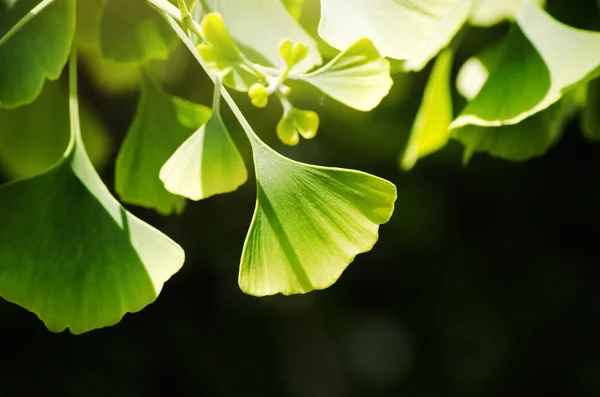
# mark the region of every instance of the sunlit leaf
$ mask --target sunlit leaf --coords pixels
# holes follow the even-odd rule
[[[229,33],[220,14],[210,13],[204,17],[201,26],[204,38],[208,44],[199,44],[198,50],[209,72],[219,77],[226,86],[241,91],[248,91],[251,86],[256,83],[259,79],[252,69],[249,68],[238,47]]]
[[[489,77],[489,73],[495,66],[503,54],[503,40],[489,45],[479,54],[470,58],[461,66],[456,79],[456,86],[458,93],[470,101],[474,99],[479,93]]]
[[[422,102],[416,117],[406,149],[400,163],[404,171],[412,168],[418,159],[436,151],[445,146],[449,138],[449,126],[453,118],[452,101],[450,86],[450,78],[453,56],[452,50],[446,49],[439,55],[433,68],[424,92]]]
[[[242,256],[239,275],[239,287],[247,294],[262,296],[280,293],[287,295],[303,293],[326,288],[333,284],[358,254],[369,251],[377,241],[379,225],[387,222],[392,214],[396,197],[396,187],[389,182],[362,172],[308,165],[290,160],[273,151],[254,137],[252,143],[256,169],[257,187],[257,201],[254,216],[246,240]]]
[[[590,82],[588,89],[586,106],[583,112],[582,119],[582,129],[586,138],[591,141],[596,142],[600,142],[600,79],[597,79]]]
[[[120,150],[116,163],[115,184],[117,192],[125,202],[155,209],[163,214],[181,213],[185,205],[185,198],[167,192],[158,175],[162,166],[182,143],[195,131],[207,121],[211,113],[210,109],[167,94],[144,74],[140,100],[136,115]]]
[[[30,177],[43,172],[60,160],[69,141],[68,93],[62,81],[50,81],[45,84],[41,93],[33,103],[11,110],[0,109],[0,172],[10,180]],[[88,153],[94,165],[98,168],[104,168],[111,156],[111,145],[109,133],[101,121],[86,104],[81,103],[81,120],[83,132],[83,139],[89,149]]]
[[[467,19],[472,7],[473,0],[461,0],[452,9],[441,18],[432,34],[423,44],[421,49],[417,55],[407,60],[404,64],[404,69],[410,71],[419,71],[444,48],[449,45],[455,35],[461,28]]]
[[[129,213],[112,197],[89,161],[81,139],[77,108],[77,99],[75,95],[71,97],[71,142],[62,160],[45,173],[0,187],[0,292],[0,296],[35,313],[51,331],[59,332],[68,327],[72,333],[77,334],[118,323],[125,313],[139,311],[157,297],[163,285],[183,264],[184,254],[180,247],[167,237]]]
[[[246,0],[242,2],[238,0],[207,0],[206,2],[212,11],[221,14],[229,31],[236,42],[240,44],[247,56],[255,62],[265,60],[273,66],[285,70],[285,62],[281,59],[278,49],[280,42],[286,39],[296,42],[303,42],[309,49],[309,53],[306,59],[294,67],[293,72],[303,72],[321,64],[322,60],[315,41],[294,19],[288,12],[280,0]]]
[[[160,178],[169,192],[195,200],[201,200],[217,194],[232,192],[247,181],[247,171],[242,157],[230,136],[220,116],[218,103],[220,96],[216,95],[213,112],[207,123],[200,128],[183,143],[168,160],[160,170]]]
[[[153,59],[166,59],[177,42],[176,37],[160,17],[148,4],[145,0],[107,0],[102,17],[100,34],[102,54],[110,60],[127,63],[141,63]]]
[[[0,107],[13,108],[30,103],[40,94],[46,79],[54,80],[59,77],[68,57],[75,32],[75,0],[54,1],[36,15],[15,34],[0,45]],[[20,0],[10,7],[6,4],[0,3],[0,40],[19,21],[38,5],[39,0]]]
[[[369,111],[376,107],[389,92],[393,84],[390,74],[390,63],[382,57],[371,41],[367,39],[360,39],[321,68],[311,73],[296,77],[313,85],[334,99],[348,106],[361,111]]]
[[[532,2],[526,2],[517,17],[517,24],[513,26],[510,35],[505,44],[504,53],[494,69],[490,71],[490,77],[479,93],[452,124],[453,128],[471,124],[486,126],[498,126],[506,124],[514,124],[550,106],[579,84],[592,78],[600,72],[600,33],[576,29],[558,22]]]
[[[461,0],[373,0],[369,1],[359,0],[321,0],[321,20],[319,26],[319,35],[326,41],[337,49],[343,50],[361,38],[370,38],[384,56],[399,59],[409,59],[419,55],[424,49],[425,44],[436,28],[441,18],[452,10]]]

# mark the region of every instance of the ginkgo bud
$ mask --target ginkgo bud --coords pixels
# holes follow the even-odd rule
[[[254,83],[247,92],[249,96],[253,105],[258,108],[263,108],[267,106],[268,102],[269,93],[264,85],[259,83]]]

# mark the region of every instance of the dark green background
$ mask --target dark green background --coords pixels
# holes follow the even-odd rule
[[[79,336],[49,333],[33,314],[0,300],[1,346],[0,396],[280,396],[317,397],[356,396],[464,397],[599,396],[600,388],[600,146],[584,142],[576,117],[568,125],[562,140],[542,158],[516,164],[477,154],[466,168],[461,166],[462,147],[454,142],[440,152],[421,161],[411,173],[402,173],[397,165],[430,68],[415,75],[395,75],[395,89],[376,111],[366,114],[352,111],[302,86],[292,95],[298,106],[317,111],[323,121],[317,138],[290,149],[277,142],[274,129],[282,110],[274,103],[266,110],[253,109],[243,95],[236,96],[260,136],[278,150],[295,159],[311,163],[360,169],[391,180],[398,188],[397,209],[391,221],[381,227],[381,238],[372,252],[359,256],[332,288],[303,296],[256,298],[244,295],[237,286],[238,262],[254,206],[255,187],[252,179],[237,192],[190,204],[182,216],[165,217],[133,206],[127,208],[181,243],[188,258],[182,271],[169,280],[157,302],[136,315],[127,315],[119,325]],[[114,96],[104,92],[82,68],[82,97],[99,113],[113,136],[113,158],[134,114],[138,93]],[[209,103],[212,89],[190,58],[183,57],[185,73],[165,87],[171,92],[202,103]],[[600,31],[594,1],[573,2],[549,0],[549,10],[562,21]],[[458,55],[455,71],[466,58],[506,32],[507,24],[490,29],[470,29]],[[224,118],[250,165],[250,147],[232,116],[225,111]],[[114,168],[102,168],[101,175],[112,190]]]

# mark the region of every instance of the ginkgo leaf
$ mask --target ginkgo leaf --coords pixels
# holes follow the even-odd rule
[[[238,47],[229,33],[221,16],[216,13],[209,13],[204,18],[201,25],[202,32],[204,39],[208,44],[199,44],[198,50],[202,58],[209,73],[213,74],[219,78],[227,86],[242,92],[248,91],[251,86],[256,83],[259,79],[252,69],[249,68]]]
[[[468,17],[473,5],[473,0],[461,0],[452,9],[441,18],[432,34],[423,44],[421,49],[418,54],[405,61],[403,66],[406,71],[419,71],[444,48],[448,46],[456,34],[464,24]]]
[[[362,38],[369,38],[384,56],[399,59],[409,59],[419,55],[427,41],[433,33],[442,17],[452,11],[453,7],[464,0],[379,0],[365,1],[361,0],[321,0],[321,19],[319,25],[319,35],[335,48],[342,50]]]
[[[323,63],[315,41],[288,12],[280,0],[246,0],[242,2],[238,0],[205,0],[211,11],[221,14],[230,33],[236,42],[242,47],[245,55],[255,62],[267,61],[270,65],[284,70],[286,66],[278,51],[280,42],[286,39],[296,42],[301,42],[309,48],[309,54],[304,60],[294,67],[293,72],[303,72]]]
[[[553,105],[549,108],[526,119],[517,124],[494,127],[484,127],[476,125],[468,125],[452,130],[451,134],[452,138],[457,139],[465,145],[465,163],[476,152],[485,152],[492,156],[512,161],[519,162],[543,155],[556,141],[559,136],[567,116],[563,110],[563,100]]]
[[[361,111],[369,111],[376,107],[389,92],[393,84],[390,74],[390,63],[382,57],[371,41],[367,39],[360,39],[321,68],[311,73],[292,76],[289,77],[306,81],[334,99],[348,106]]]
[[[219,114],[220,84],[215,89],[215,99],[213,103],[213,112],[207,123],[200,128],[183,143],[168,160],[160,170],[160,178],[169,192],[195,200],[205,199],[214,195],[232,192],[247,181],[247,171],[242,157],[230,136]]]
[[[117,192],[125,202],[155,209],[162,214],[181,213],[185,206],[185,199],[167,191],[159,177],[160,169],[179,146],[207,121],[211,113],[210,109],[167,94],[145,74],[143,73],[141,95],[136,115],[124,141],[117,157],[115,173],[115,184]]]
[[[42,3],[38,0],[19,0],[11,8],[6,4],[0,3],[0,74],[2,81],[0,85],[0,107],[13,108],[30,103],[40,94],[46,79],[55,80],[59,77],[63,68],[67,61],[75,31],[75,0],[66,0]],[[31,18],[18,30],[8,33],[24,18]]]
[[[66,88],[60,80],[46,82],[41,93],[35,101],[31,104],[8,110],[0,108],[0,172],[10,180],[26,178],[42,173],[61,159],[69,140],[69,122],[68,93]],[[88,154],[94,165],[98,168],[104,168],[111,158],[112,144],[110,136],[106,128],[90,107],[84,101],[80,106],[83,140],[89,149]]]
[[[600,73],[600,32],[585,31],[562,24],[554,19],[533,2],[526,1],[520,11],[505,45],[503,55],[490,74],[489,78],[477,96],[469,104],[452,124],[453,129],[470,124],[484,126],[497,126],[517,123],[557,102],[563,95]]]
[[[177,43],[175,35],[164,23],[159,15],[149,6],[145,0],[106,0],[106,4],[102,15],[100,37],[102,54],[107,59],[114,61],[126,63],[142,63],[152,59],[166,59]]]
[[[423,99],[412,128],[411,134],[404,153],[400,161],[401,167],[405,170],[411,169],[418,159],[436,151],[445,146],[449,138],[449,126],[453,118],[452,98],[450,88],[450,76],[452,67],[453,53],[451,49],[446,49],[439,55],[433,68],[424,92]]]
[[[600,142],[600,79],[596,79],[591,81],[588,88],[586,106],[582,114],[582,129],[586,138],[591,141],[596,142]]]
[[[251,139],[253,150],[257,182],[257,199],[256,208],[243,250],[239,274],[239,285],[244,292],[251,295],[262,296],[280,293],[286,295],[303,293],[326,288],[333,284],[358,254],[371,250],[378,238],[379,225],[387,222],[392,215],[396,198],[396,188],[392,183],[362,172],[308,165],[285,158],[268,147],[255,136]]]
[[[77,334],[115,324],[128,312],[137,312],[156,299],[163,285],[183,264],[184,254],[181,248],[166,236],[126,211],[111,195],[90,163],[82,142],[79,126],[77,96],[75,87],[70,96],[71,126],[71,141],[62,160],[45,173],[0,187],[0,296],[35,313],[51,331],[59,332],[68,327],[72,333]]]

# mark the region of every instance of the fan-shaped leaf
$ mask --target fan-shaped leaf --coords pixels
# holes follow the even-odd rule
[[[125,202],[155,209],[164,215],[172,212],[181,213],[185,205],[185,199],[167,191],[158,176],[162,166],[182,143],[195,131],[207,121],[210,116],[210,109],[167,94],[145,74],[143,74],[141,96],[136,115],[117,157],[115,180],[116,190]]]
[[[19,0],[12,7],[0,2],[0,80],[0,107],[13,108],[30,103],[40,94],[46,79],[54,80],[59,77],[63,68],[67,61],[75,31],[75,0],[65,0],[51,2],[40,10],[38,6],[39,0]],[[21,19],[28,17],[32,18],[15,33],[9,36],[5,36]]]
[[[494,69],[490,71],[490,77],[478,95],[452,124],[453,128],[471,124],[486,126],[498,126],[506,124],[515,124],[536,113],[547,108],[581,83],[589,80],[600,72],[600,33],[576,29],[556,21],[532,1],[527,1],[517,16],[517,23],[513,28],[505,44],[504,53]]]
[[[313,85],[334,99],[348,106],[361,111],[369,111],[376,107],[389,92],[393,84],[390,74],[390,63],[382,57],[371,41],[367,39],[360,39],[321,68],[309,74],[299,75],[295,77],[303,80]]]
[[[257,203],[253,219],[246,240],[242,256],[239,275],[239,287],[248,294],[259,296],[281,293],[286,295],[303,293],[326,288],[333,284],[357,254],[369,251],[377,241],[379,225],[387,222],[392,214],[396,197],[396,187],[389,182],[371,175],[356,171],[307,165],[290,160],[278,154],[254,137],[252,141],[257,176]]]

